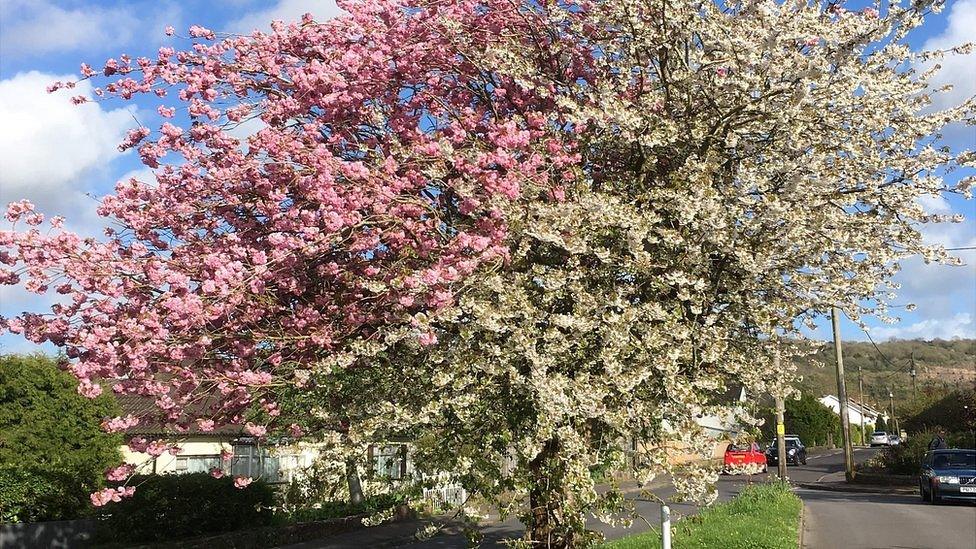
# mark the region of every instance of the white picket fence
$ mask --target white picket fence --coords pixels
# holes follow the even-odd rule
[[[424,499],[429,501],[434,505],[438,507],[457,507],[465,503],[467,499],[467,492],[461,485],[445,485],[433,488],[425,488],[423,494]]]

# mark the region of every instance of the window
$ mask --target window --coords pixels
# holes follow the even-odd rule
[[[248,476],[254,478],[262,478],[269,482],[276,482],[280,480],[280,466],[278,458],[269,454],[268,449],[252,444],[234,444],[233,449],[233,457],[230,470],[231,474],[237,476]]]
[[[175,472],[179,474],[189,473],[208,472],[215,468],[220,468],[220,455],[189,455],[185,456],[178,456],[175,461]]]
[[[398,480],[404,478],[407,472],[407,447],[403,444],[392,444],[390,445],[379,445],[371,447],[371,458],[374,475],[391,479]]]

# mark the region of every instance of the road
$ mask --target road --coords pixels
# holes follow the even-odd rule
[[[934,505],[922,502],[917,495],[892,495],[876,493],[850,493],[803,489],[797,489],[796,494],[801,497],[805,504],[803,542],[804,549],[863,549],[886,548],[939,549],[976,549],[976,506],[969,504]],[[802,467],[796,469],[797,480],[804,482],[815,481],[812,475],[844,470],[841,455],[828,455],[818,460],[815,471]]]

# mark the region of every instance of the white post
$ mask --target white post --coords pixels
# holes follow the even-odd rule
[[[662,529],[662,549],[671,549],[671,531],[670,510],[667,505],[662,505],[661,509]]]

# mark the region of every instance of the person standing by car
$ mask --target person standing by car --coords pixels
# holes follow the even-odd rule
[[[930,442],[928,448],[930,450],[936,450],[947,449],[948,446],[943,435],[943,431],[940,429],[933,438]]]

